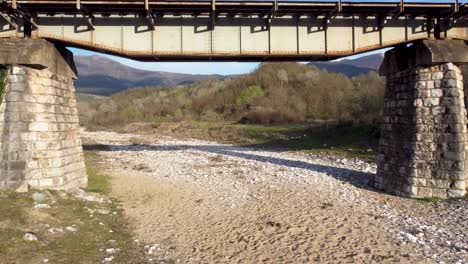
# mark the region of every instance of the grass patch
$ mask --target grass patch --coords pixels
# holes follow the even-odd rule
[[[413,197],[415,198],[411,198],[417,201],[428,203],[433,203],[438,202],[444,200],[443,198],[437,197]]]
[[[303,151],[309,153],[325,154],[336,156],[356,157],[362,160],[370,162],[375,162],[377,153],[380,130],[379,124],[350,124],[324,125],[323,123],[309,124],[288,124],[274,125],[242,124],[222,121],[212,122],[195,121],[151,123],[146,123],[151,125],[145,126],[138,122],[138,130],[134,129],[130,131],[115,128],[113,130],[125,133],[127,132],[134,133],[136,132],[144,134],[161,134],[174,137],[189,138],[193,138],[205,140],[213,140],[218,142],[250,147],[290,151]],[[127,126],[132,128],[132,123]]]
[[[343,124],[326,126],[322,125],[289,124],[285,125],[269,125],[243,124],[216,122],[199,122],[191,121],[189,127],[183,125],[178,127],[175,132],[187,133],[185,136],[206,139],[216,140],[221,142],[230,143],[259,148],[273,148],[281,150],[291,150],[342,156],[356,157],[366,161],[376,161],[376,156],[380,129],[378,125],[373,124],[367,125],[359,125]],[[207,132],[200,134],[200,130]]]
[[[42,263],[45,258],[50,263],[100,263],[106,257],[111,256],[104,251],[108,248],[116,248],[120,249],[117,253],[113,254],[114,258],[113,263],[144,263],[145,259],[143,250],[133,243],[133,239],[128,224],[123,216],[121,207],[117,201],[102,204],[80,200],[69,195],[65,197],[56,192],[51,192],[53,198],[46,202],[51,205],[51,209],[33,209],[34,202],[31,198],[31,193],[21,194],[3,191],[0,195],[0,263]],[[109,183],[106,177],[99,173],[97,161],[97,155],[88,151],[85,155],[90,184],[87,190],[106,194],[109,190]],[[23,235],[27,232],[32,232],[37,235],[38,241],[30,242],[23,240]],[[51,227],[60,228],[64,231],[52,233],[47,230]],[[64,229],[70,226],[76,227],[79,231],[69,232]],[[103,209],[107,213],[100,213]]]
[[[84,151],[85,158],[86,170],[88,177],[88,185],[85,190],[89,192],[93,192],[105,194],[109,193],[110,185],[107,177],[99,173],[98,164],[99,156],[95,153],[91,151]]]
[[[334,155],[339,155],[355,157],[368,161],[375,161],[378,143],[379,131],[379,127],[375,125],[337,125],[328,127],[322,126],[298,128],[297,126],[293,126],[290,130],[282,131],[279,136],[272,135],[271,138],[261,138],[262,143],[257,144],[257,146],[264,147],[275,147],[290,150],[297,150],[312,153],[324,153]]]
[[[228,126],[244,129],[252,133],[291,133],[303,131],[307,129],[307,126],[302,124],[298,124],[278,125],[268,125],[248,124],[233,124]]]

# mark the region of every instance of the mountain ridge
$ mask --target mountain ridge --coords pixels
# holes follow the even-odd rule
[[[76,92],[81,93],[108,96],[131,88],[144,87],[166,87],[191,84],[198,81],[202,81],[210,79],[224,79],[232,77],[236,75],[227,76],[212,74],[208,75],[196,74],[188,74],[158,71],[151,71],[134,68],[108,58],[96,54],[91,56],[75,56],[75,63],[78,70],[78,78],[75,82]],[[352,59],[344,59],[340,61],[326,62],[311,62],[306,65],[312,65],[330,72],[343,74],[350,78],[373,71],[377,71],[383,59],[383,54],[374,54]]]
[[[345,75],[350,78],[353,77],[371,72],[372,71],[378,71],[379,68],[383,60],[383,56],[382,52],[377,54],[373,54],[353,59],[344,59],[339,61],[323,62],[311,62],[307,65],[312,65],[325,70],[329,72],[340,73]]]
[[[203,75],[187,74],[158,71],[151,71],[134,68],[105,57],[96,55],[90,56],[75,56],[75,64],[78,71],[78,78],[75,82],[76,91],[79,93],[85,93],[101,95],[110,95],[131,88],[150,86],[173,86],[189,84],[197,81],[201,81],[211,79],[223,79],[228,77],[220,75]]]

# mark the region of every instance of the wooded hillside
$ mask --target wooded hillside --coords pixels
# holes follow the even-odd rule
[[[132,122],[155,122],[188,120],[211,121],[237,121],[243,123],[276,124],[291,123],[302,123],[320,120],[330,120],[357,123],[372,123],[378,121],[383,102],[384,80],[374,72],[351,78],[341,74],[327,72],[316,67],[295,63],[269,63],[260,65],[253,73],[225,80],[215,80],[202,81],[181,87],[155,89],[151,87],[132,89],[107,97],[81,96],[79,100],[82,125],[90,127],[103,127],[116,126]]]

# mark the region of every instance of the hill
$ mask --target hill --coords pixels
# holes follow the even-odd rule
[[[313,65],[329,72],[338,73],[344,74],[349,77],[354,77],[359,75],[368,73],[372,71],[378,71],[379,67],[383,60],[383,54],[375,54],[371,55],[365,56],[359,58],[353,59],[345,59],[340,61],[326,62],[312,62],[307,65]]]
[[[79,98],[81,124],[87,127],[96,127],[123,126],[128,123],[143,122],[155,123],[188,120],[215,122],[219,121],[264,124],[311,123],[320,120],[327,120],[362,123],[372,123],[378,120],[383,102],[384,80],[374,72],[353,78],[349,78],[341,74],[327,72],[318,68],[296,63],[265,63],[251,73],[224,80],[214,79],[173,88],[157,89],[150,87],[142,89],[132,89],[103,98]]]
[[[226,79],[226,76],[218,75],[198,75],[163,72],[142,70],[133,68],[120,63],[105,57],[95,55],[93,56],[75,56],[75,63],[78,70],[79,78],[75,82],[76,91],[80,93],[100,95],[108,96],[131,88],[140,87],[172,87],[180,85],[187,85],[198,81],[202,81],[212,79]],[[332,73],[341,73],[349,77],[353,77],[371,72],[377,70],[383,59],[382,54],[375,54],[353,59],[345,59],[340,61],[330,62],[312,62],[308,64],[325,70]]]
[[[93,56],[75,56],[75,63],[78,70],[79,78],[75,82],[76,92],[99,95],[111,95],[115,93],[135,87],[160,86],[170,86],[185,85],[204,80],[213,79],[224,79],[226,76],[216,75],[197,75],[150,71],[136,69],[125,65],[105,57],[95,55]]]

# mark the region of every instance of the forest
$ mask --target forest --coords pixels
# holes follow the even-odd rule
[[[233,77],[223,80],[212,79],[183,86],[167,87],[141,87],[127,90],[108,97],[86,96],[78,96],[81,124],[91,129],[116,127],[135,122],[146,122],[153,123],[186,121],[190,120],[208,122],[232,122],[246,124],[261,124],[265,125],[282,124],[305,124],[315,122],[339,124],[377,124],[381,115],[385,82],[375,71],[351,78],[341,74],[327,72],[314,66],[297,63],[263,63],[252,73]]]

